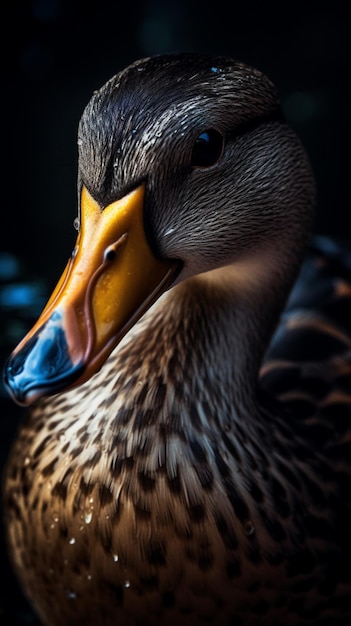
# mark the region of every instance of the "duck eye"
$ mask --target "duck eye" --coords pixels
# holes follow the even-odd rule
[[[212,129],[208,129],[200,134],[195,141],[193,148],[191,160],[191,165],[194,167],[208,167],[215,164],[219,159],[222,153],[223,147],[223,136],[219,131]]]

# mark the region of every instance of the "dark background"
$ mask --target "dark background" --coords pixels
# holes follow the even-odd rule
[[[349,131],[349,48],[350,28],[346,2],[262,2],[213,0],[208,3],[182,0],[111,1],[36,0],[31,2],[9,2],[1,7],[2,75],[1,115],[2,153],[0,244],[0,367],[8,353],[34,320],[65,264],[76,238],[72,223],[76,213],[76,134],[79,117],[93,91],[126,65],[140,57],[166,52],[195,51],[229,55],[259,68],[277,84],[286,116],[301,138],[309,153],[317,181],[318,201],[314,231],[347,239],[350,235],[348,135]],[[8,564],[3,537],[1,532],[0,552],[0,625],[37,624],[35,618],[22,597]],[[0,463],[2,468],[21,413],[0,388]]]

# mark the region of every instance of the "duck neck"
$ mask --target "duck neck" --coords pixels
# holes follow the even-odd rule
[[[168,391],[169,406],[174,406],[173,400],[181,397],[181,402],[191,402],[194,397],[200,406],[216,407],[218,415],[222,415],[224,419],[232,419],[233,409],[239,420],[245,414],[252,415],[258,411],[257,390],[257,378],[262,358],[282,306],[282,290],[278,279],[263,280],[259,271],[253,279],[253,268],[235,265],[191,278],[175,287],[167,294],[146,319],[146,332],[141,335],[148,340],[149,346],[146,351],[139,345],[140,353],[148,356],[143,362],[144,373],[152,371],[158,381],[162,378]],[[214,410],[206,412],[211,415]]]

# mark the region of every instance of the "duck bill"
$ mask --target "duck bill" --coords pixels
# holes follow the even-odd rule
[[[157,259],[152,252],[146,238],[143,223],[144,184],[124,197],[110,204],[103,211],[84,186],[81,195],[81,226],[75,249],[57,286],[37,322],[9,358],[5,374],[5,384],[16,403],[27,405],[41,397],[79,385],[88,379],[98,370],[114,348],[132,326],[151,305],[170,285],[179,269],[176,262]]]

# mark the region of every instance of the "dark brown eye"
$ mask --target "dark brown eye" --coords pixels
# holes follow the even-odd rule
[[[214,129],[208,129],[200,134],[195,141],[192,152],[191,165],[194,167],[208,167],[215,164],[221,156],[223,148],[223,137],[221,133]]]

